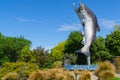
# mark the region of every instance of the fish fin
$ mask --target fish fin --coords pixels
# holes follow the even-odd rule
[[[80,49],[75,51],[75,53],[81,54],[79,53],[81,53],[85,55],[86,56],[90,56],[89,48],[85,46],[84,47]]]
[[[85,27],[85,21],[83,21],[85,20],[81,21],[82,26]]]
[[[85,37],[83,37],[83,39],[81,43],[81,44],[85,45]]]
[[[98,24],[96,30],[96,31],[100,31],[100,28]]]

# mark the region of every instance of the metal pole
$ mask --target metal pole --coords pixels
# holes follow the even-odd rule
[[[90,65],[91,65],[90,56],[91,55],[87,56],[87,64]]]

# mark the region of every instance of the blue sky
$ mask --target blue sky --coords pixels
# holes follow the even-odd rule
[[[37,46],[41,46],[47,49],[51,48],[57,45],[58,43],[67,39],[70,32],[75,30],[82,31],[82,27],[78,18],[78,17],[74,11],[72,5],[73,1],[76,5],[77,6],[79,6],[79,2],[81,2],[83,3],[93,11],[97,17],[101,30],[101,31],[97,33],[97,36],[101,36],[105,37],[107,33],[108,35],[113,29],[114,25],[119,25],[120,23],[120,0],[0,0],[0,31],[3,35],[7,36],[11,36],[13,37],[18,36],[23,36],[27,39],[32,41],[32,47],[30,48],[36,48]]]

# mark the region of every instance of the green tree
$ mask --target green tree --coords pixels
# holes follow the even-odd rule
[[[32,52],[33,51],[31,51],[29,46],[27,46],[23,47],[23,48],[20,52],[19,60],[17,61],[28,62],[35,62],[35,58]]]
[[[109,52],[109,51],[106,47],[105,43],[105,39],[104,38],[100,36],[101,37],[96,38],[96,39],[92,44],[91,49],[91,53],[97,53],[99,51],[105,51]]]
[[[39,67],[40,68],[48,68],[52,67],[52,62],[53,64],[52,59],[49,55],[48,50],[45,50],[45,49],[41,47],[38,47],[32,51],[35,58],[35,62]]]
[[[3,43],[5,43],[1,45],[4,46],[2,48],[4,52],[4,55],[8,57],[11,63],[12,62],[16,62],[18,59],[19,54],[20,56],[20,51],[24,48],[22,47],[29,46],[31,45],[31,41],[28,40],[22,37],[4,37],[3,39]]]
[[[4,46],[0,45],[0,65],[1,65],[6,62],[9,62],[9,58],[5,55],[3,50],[2,47]]]
[[[4,37],[1,32],[0,34],[0,65],[4,63],[4,62],[8,62],[9,60],[8,58],[4,53],[3,47],[4,43],[4,39],[3,41]]]
[[[20,37],[15,37],[5,36],[1,34],[3,33],[0,33],[0,65],[4,63],[4,62],[8,62],[8,61],[12,62],[16,62],[18,59],[19,54],[20,56],[20,52],[24,46],[30,46],[31,45],[31,41],[24,39],[26,38]]]
[[[79,49],[84,45],[81,44],[82,38],[82,34],[81,33],[77,31],[73,31],[73,33],[72,31],[70,35],[69,35],[67,40],[66,41],[65,48],[64,52],[67,53],[73,53],[78,49]]]
[[[96,58],[97,56],[96,61],[101,61],[110,60],[112,56],[109,52],[105,51],[98,51],[96,54]]]
[[[120,25],[115,25],[114,28],[115,32],[117,30],[120,30]]]
[[[109,53],[109,51],[106,47],[105,43],[105,39],[104,38],[100,36],[101,37],[96,38],[96,39],[93,43],[91,47],[91,59],[93,63],[100,61],[106,60],[107,59],[111,59],[109,58],[113,56]]]
[[[107,35],[106,40],[106,45],[109,50],[110,50],[110,54],[114,56],[120,56],[120,30],[114,30],[111,34]]]
[[[76,50],[80,49],[83,45],[81,44],[82,40],[82,34],[81,33],[77,31],[73,31],[73,33],[72,31],[70,35],[69,35],[67,40],[66,40],[64,52],[65,54],[63,59],[65,60],[62,62],[66,62],[63,64],[70,64],[71,61],[71,64],[75,64],[77,61],[77,64],[81,64],[81,61],[84,61],[82,60],[84,56],[84,55],[81,54],[77,55],[75,53]],[[69,55],[69,56],[68,57],[68,55]],[[77,58],[78,57],[80,58]],[[84,57],[84,59],[85,59],[85,58]],[[79,60],[78,61],[78,59],[79,59]]]
[[[50,52],[51,57],[55,60],[53,61],[62,61],[62,60],[64,53],[63,53],[65,45],[66,42],[64,41],[65,42],[60,42],[58,45],[51,49],[51,54]]]

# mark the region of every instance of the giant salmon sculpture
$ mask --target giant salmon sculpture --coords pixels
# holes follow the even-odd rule
[[[73,2],[73,7],[80,20],[83,27],[83,41],[82,42],[84,46],[80,49],[74,52],[77,53],[82,53],[90,60],[90,51],[90,47],[93,41],[95,40],[96,36],[96,32],[99,31],[100,31],[99,25],[98,24],[97,19],[95,15],[89,8],[84,5],[85,4],[80,3],[80,7],[78,8],[76,8],[74,3]],[[90,61],[89,61],[88,60],[88,64],[90,64]]]

